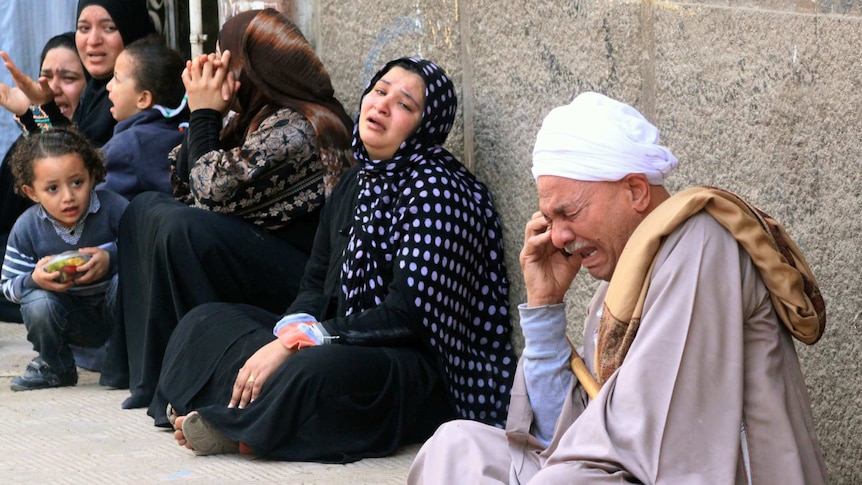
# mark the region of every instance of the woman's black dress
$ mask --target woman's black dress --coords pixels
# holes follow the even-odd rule
[[[123,404],[124,408],[149,407],[154,392],[168,340],[180,319],[195,306],[210,302],[239,302],[251,304],[275,312],[283,311],[296,298],[302,273],[307,262],[319,211],[294,222],[287,233],[276,234],[265,231],[240,218],[186,206],[167,194],[148,192],[139,195],[131,202],[121,219],[119,237],[122,249],[119,253],[121,280],[119,296],[124,322],[116,326],[112,338],[119,343],[110,345],[109,356],[100,384],[119,388],[130,386],[131,395]]]

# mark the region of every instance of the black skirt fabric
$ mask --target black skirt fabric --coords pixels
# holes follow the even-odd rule
[[[10,148],[0,164],[0,242],[4,251],[12,227],[21,214],[34,203],[28,198],[15,193],[14,188],[15,181],[9,163],[12,155],[22,137],[18,137]],[[20,305],[0,297],[0,321],[22,323],[23,319],[20,310]]]
[[[186,316],[175,331],[168,346],[157,392],[149,411],[159,426],[166,426],[165,408],[168,401],[181,416],[195,409],[217,429],[232,439],[245,443],[264,459],[345,463],[365,458],[391,455],[401,445],[426,440],[439,425],[455,415],[433,360],[417,348],[367,347],[333,344],[303,349],[292,356],[266,381],[258,398],[244,409],[227,408],[238,370],[257,349],[274,340],[271,329],[280,316],[252,306],[214,303],[198,307]]]
[[[124,403],[124,407],[147,407],[152,399],[168,340],[180,319],[194,307],[207,302],[237,302],[250,304],[275,312],[282,312],[296,297],[309,252],[239,218],[185,206],[168,195],[148,192],[134,198],[122,217],[119,232],[119,301],[122,319],[116,324],[101,384],[116,387],[130,386],[132,396]],[[316,228],[316,220],[312,227],[297,227],[295,233],[306,232],[309,248]]]

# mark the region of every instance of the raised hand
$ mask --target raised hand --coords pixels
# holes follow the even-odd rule
[[[29,101],[27,107],[19,112],[15,112],[15,114],[23,114],[28,109],[30,104],[41,106],[48,103],[54,99],[54,94],[46,78],[41,77],[37,80],[34,80],[22,72],[11,59],[6,52],[0,51],[0,57],[3,58],[5,67],[8,69],[18,89]],[[20,99],[18,94],[14,93],[15,98],[12,102],[20,103]]]
[[[239,85],[233,73],[229,71],[230,52],[226,51],[221,54],[207,54],[188,61],[182,75],[183,82],[187,92],[189,109],[193,111],[200,109],[213,109],[223,114],[227,112],[232,103]]]
[[[19,116],[25,113],[29,108],[31,103],[29,99],[21,90],[16,87],[10,86],[4,83],[0,82],[0,106],[12,113]]]
[[[526,225],[524,245],[520,254],[520,262],[526,285],[528,306],[537,306],[561,303],[580,267],[581,257],[576,254],[570,255],[553,245],[551,238],[550,225],[541,212],[535,212]]]

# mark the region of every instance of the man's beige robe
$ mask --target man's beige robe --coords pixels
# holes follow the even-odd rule
[[[422,448],[410,471],[409,483],[448,484],[521,483],[548,484],[657,483],[680,484],[827,484],[825,465],[814,428],[807,391],[790,334],[776,316],[769,295],[750,258],[731,235],[707,213],[695,215],[669,235],[658,252],[639,331],[621,367],[613,373],[594,400],[587,405],[585,394],[574,378],[552,442],[546,450],[528,433],[532,415],[521,368],[516,377],[506,432],[473,422],[457,421],[444,424]],[[585,323],[583,358],[593,372],[595,337],[607,283],[602,283],[592,301]]]

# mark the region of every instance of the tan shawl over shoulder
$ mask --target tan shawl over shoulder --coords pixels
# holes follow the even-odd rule
[[[630,238],[615,269],[604,303],[595,356],[595,368],[600,385],[622,364],[638,329],[656,255],[665,237],[692,216],[704,210],[730,232],[751,257],[770,293],[773,305],[778,316],[795,338],[809,345],[818,341],[825,329],[826,314],[824,301],[805,258],[780,224],[771,217],[730,192],[710,187],[697,187],[680,192],[658,206],[638,227]]]

